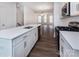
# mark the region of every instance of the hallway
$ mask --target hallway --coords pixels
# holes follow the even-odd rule
[[[30,54],[29,53],[29,57],[57,57],[58,56],[57,43],[56,39],[54,39],[53,34],[53,27],[48,25],[49,26],[42,25],[41,28],[42,26],[41,30],[42,34],[40,40],[38,40],[35,46],[32,50]]]

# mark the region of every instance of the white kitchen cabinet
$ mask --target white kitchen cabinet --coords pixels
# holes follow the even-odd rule
[[[1,39],[0,37],[0,57],[23,57],[28,56],[28,55],[35,44],[38,39],[38,31],[37,33],[38,29],[36,28],[35,28],[31,30],[13,39]]]
[[[19,43],[14,47],[13,48],[13,56],[16,57],[24,57],[24,51],[25,53],[24,48],[24,39],[23,41]]]
[[[60,56],[63,57],[74,57],[74,51],[67,41],[66,41],[62,35],[60,35]]]
[[[11,40],[1,39],[0,40],[0,57],[5,57],[3,56],[8,57],[12,56],[12,41]]]
[[[25,52],[25,56],[27,56],[30,52],[33,47],[38,39],[38,29],[36,27],[35,29],[28,33],[25,41],[26,41],[26,45]],[[27,41],[27,39],[28,39],[28,40]]]
[[[32,43],[29,42],[30,38],[28,36],[24,42],[25,48],[24,46],[25,53],[24,51],[24,56],[27,56],[29,54],[30,50],[29,45]],[[28,40],[27,41],[27,39],[28,39]]]
[[[79,57],[79,50],[73,49],[69,43],[67,42],[65,36],[64,38],[62,34],[60,34],[60,56],[63,57]],[[76,43],[76,42],[75,41],[75,43]]]
[[[21,42],[21,40],[20,41],[15,47],[16,47],[14,54],[15,53],[14,55],[19,57],[23,57],[28,55],[33,47],[37,40],[34,39],[39,39],[34,35],[37,33],[37,29],[34,29],[29,32],[25,34],[24,33],[23,40],[25,40]],[[19,38],[21,39],[23,38]],[[17,47],[17,45],[18,45],[18,46]],[[20,53],[20,51],[21,51],[21,52]]]
[[[60,56],[63,57],[73,57],[74,55],[74,50],[70,47],[72,46],[69,46],[67,42],[63,41],[63,39],[60,39],[60,45],[61,43],[60,48]]]
[[[70,2],[70,15],[73,16],[79,15],[79,2]]]
[[[25,46],[24,48],[25,50],[24,54],[26,55],[24,56],[27,56],[31,50],[32,49],[32,45],[33,37],[32,39],[33,35],[32,31],[30,32],[28,32],[27,37],[26,37],[24,42]]]

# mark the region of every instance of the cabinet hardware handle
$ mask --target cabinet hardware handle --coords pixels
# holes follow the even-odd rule
[[[26,44],[27,45],[25,41],[24,43],[24,48],[26,48]]]
[[[5,26],[5,24],[2,24],[2,26]]]
[[[24,38],[28,37],[26,36],[22,37]]]
[[[37,35],[35,32],[35,37]]]

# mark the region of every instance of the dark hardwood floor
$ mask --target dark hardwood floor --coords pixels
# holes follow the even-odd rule
[[[29,55],[29,57],[58,57],[57,43],[56,39],[54,39],[53,34],[53,27],[52,26],[48,26],[44,25],[43,27],[42,25],[41,32],[41,37],[37,42],[35,46],[32,50]]]

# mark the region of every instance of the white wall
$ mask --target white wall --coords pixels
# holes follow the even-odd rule
[[[61,9],[63,5],[62,2],[54,2],[54,30],[56,26],[62,26],[63,24],[61,18],[62,18],[61,13]],[[55,36],[55,29],[54,31],[54,38]]]
[[[76,21],[79,22],[79,16],[75,16],[73,17],[65,18],[61,19],[61,24],[59,25],[64,26],[68,26],[68,23],[72,21]]]
[[[55,2],[54,5],[54,27],[60,25],[61,21],[60,20],[61,15],[60,17],[61,14],[61,11],[60,6],[61,8],[60,4],[62,3],[59,2]]]
[[[16,23],[18,23],[21,25],[24,25],[24,8],[23,3],[16,3]],[[19,26],[18,24],[16,25]]]
[[[24,5],[24,25],[29,24],[36,24],[37,22],[35,18],[35,14],[33,10],[26,5]]]

